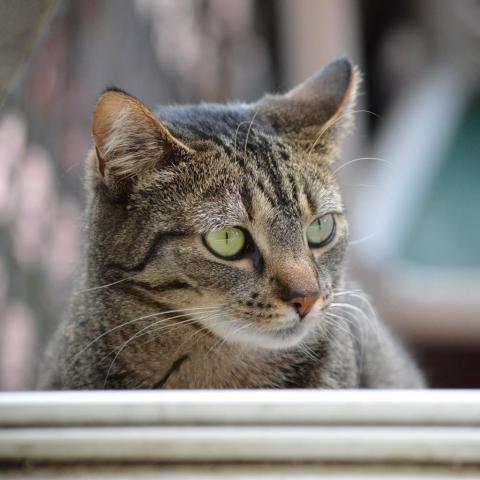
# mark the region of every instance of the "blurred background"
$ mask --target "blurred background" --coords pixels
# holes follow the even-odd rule
[[[434,387],[480,388],[480,1],[410,0],[395,3],[376,0],[107,0],[26,1],[0,0],[0,390],[32,388],[42,350],[62,315],[76,274],[82,245],[83,160],[90,143],[90,117],[96,97],[108,85],[120,86],[152,107],[162,103],[256,99],[267,91],[281,91],[301,81],[336,56],[347,55],[362,68],[363,79],[354,135],[346,142],[337,170],[342,183],[351,227],[350,270],[372,299],[380,315],[405,339]]]

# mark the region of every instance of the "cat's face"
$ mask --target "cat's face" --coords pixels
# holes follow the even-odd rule
[[[347,228],[337,184],[331,170],[338,125],[345,114],[354,79],[350,65],[345,61],[332,65],[308,82],[282,97],[267,97],[255,105],[204,105],[192,107],[169,107],[159,111],[161,122],[137,100],[121,92],[109,91],[100,98],[94,118],[95,153],[91,155],[92,172],[96,172],[92,224],[101,254],[102,267],[111,279],[126,278],[131,287],[166,310],[178,310],[178,322],[192,321],[226,341],[242,343],[261,348],[287,348],[302,342],[315,328],[322,328],[334,288],[339,286],[347,238]]]

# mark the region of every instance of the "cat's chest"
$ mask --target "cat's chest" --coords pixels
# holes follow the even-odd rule
[[[317,357],[290,353],[282,354],[275,352],[269,355],[255,356],[227,354],[222,358],[211,359],[208,363],[202,354],[191,354],[169,377],[161,388],[353,388],[357,386],[355,368],[353,359],[343,359],[340,363],[336,356],[322,355]]]

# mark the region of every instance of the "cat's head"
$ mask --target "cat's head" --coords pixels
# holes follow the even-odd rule
[[[90,265],[102,279],[113,281],[123,280],[143,298],[159,303],[166,310],[178,310],[178,321],[194,321],[223,339],[266,348],[288,348],[302,341],[315,327],[321,327],[334,290],[341,281],[343,259],[347,243],[347,229],[341,198],[331,165],[336,158],[338,139],[349,120],[356,89],[356,74],[349,61],[342,59],[332,63],[302,84],[283,95],[270,95],[253,104],[210,104],[164,107],[155,114],[137,99],[117,89],[107,90],[96,103],[93,121],[94,149],[89,156],[90,198],[89,218],[90,244]]]

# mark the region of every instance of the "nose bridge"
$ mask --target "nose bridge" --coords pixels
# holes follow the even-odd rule
[[[314,292],[318,292],[318,283],[316,271],[309,258],[305,257],[296,258],[292,256],[285,258],[279,259],[275,262],[273,275],[282,291],[283,295],[301,293],[310,294]]]
[[[299,221],[295,221],[282,215],[277,215],[269,220],[267,233],[269,254],[267,258],[267,269],[280,297],[286,300],[286,296],[297,293],[308,296],[319,291],[316,268],[304,247],[303,230]]]

